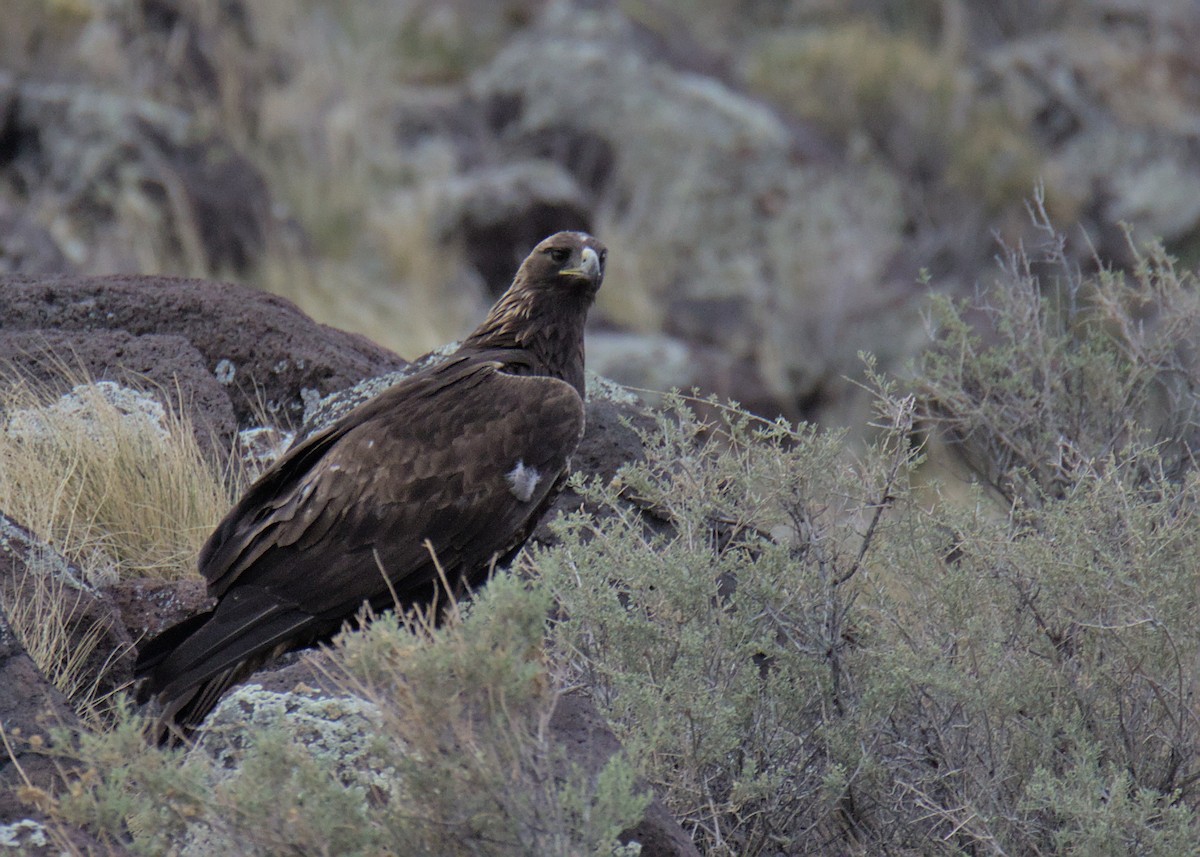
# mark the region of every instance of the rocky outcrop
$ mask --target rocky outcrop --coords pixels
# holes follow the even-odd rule
[[[197,141],[195,119],[186,111],[146,97],[128,97],[87,84],[20,79],[0,68],[0,170],[20,178],[8,200],[0,193],[3,206],[34,212],[55,209],[58,215],[39,224],[1,222],[4,268],[20,273],[145,271],[148,262],[164,269],[246,275],[258,262],[269,236],[277,232],[267,186],[257,169],[225,140],[213,134]]]
[[[238,427],[260,426],[265,416],[278,423],[299,422],[306,403],[365,378],[405,365],[405,360],[363,338],[314,323],[287,300],[242,286],[178,278],[115,276],[98,278],[11,278],[0,280],[0,357],[11,355],[27,373],[43,377],[79,361],[90,372],[127,381],[141,374],[171,402],[171,396],[201,407],[198,423],[225,439],[230,427],[228,406]],[[218,386],[229,403],[223,406]]]
[[[261,281],[403,350],[428,325],[449,339],[501,289],[533,242],[558,228],[591,228],[612,247],[610,278],[594,319],[610,340],[605,364],[636,386],[730,393],[758,412],[851,421],[859,350],[872,351],[883,367],[898,365],[924,343],[922,270],[937,288],[960,292],[992,277],[996,232],[1010,243],[1035,236],[1023,204],[1040,178],[1058,228],[1085,227],[1089,238],[1068,244],[1072,259],[1133,264],[1120,221],[1131,222],[1136,240],[1158,235],[1185,261],[1200,254],[1194,52],[1200,17],[1187,0],[1144,5],[1108,0],[1084,6],[950,1],[911,16],[790,4],[712,5],[685,16],[663,4],[623,4],[608,0],[519,0],[498,5],[468,0],[349,11],[345,30],[299,15],[283,27],[273,8],[231,0],[216,10],[184,0],[157,0],[130,6],[36,7],[13,24],[34,27],[0,67],[0,273],[168,271]],[[400,40],[408,48],[380,74],[407,85],[363,88],[350,62],[308,63],[309,55],[345,56]]]

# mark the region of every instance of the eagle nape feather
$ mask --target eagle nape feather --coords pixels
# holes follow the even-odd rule
[[[580,232],[559,232],[538,244],[519,267],[512,283],[477,329],[447,358],[421,368],[320,431],[297,443],[250,487],[214,531],[200,552],[198,565],[216,605],[167,629],[141,647],[135,669],[140,700],[156,700],[159,710],[154,738],[161,743],[188,738],[228,689],[283,652],[328,640],[367,603],[374,609],[428,604],[438,591],[441,574],[454,587],[480,584],[491,567],[516,553],[562,489],[569,463],[584,430],[584,323],[604,276],[606,250],[595,238]]]

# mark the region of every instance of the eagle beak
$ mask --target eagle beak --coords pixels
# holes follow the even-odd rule
[[[592,247],[584,247],[581,253],[580,264],[576,267],[561,270],[559,275],[581,277],[594,282],[599,279],[601,272],[601,266],[599,256]]]

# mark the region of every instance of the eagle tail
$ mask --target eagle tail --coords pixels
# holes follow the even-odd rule
[[[211,619],[214,611],[210,610],[190,617],[164,630],[143,645],[139,645],[137,657],[134,668],[135,679],[146,679],[155,671],[159,664]],[[136,699],[139,704],[145,703],[158,691],[150,681],[139,681]]]
[[[142,681],[138,694],[139,701],[156,696],[164,706],[153,735],[159,743],[166,743],[189,735],[204,719],[227,689],[243,679],[268,660],[290,649],[311,642],[317,618],[259,588],[242,588],[234,598],[226,598],[214,610],[183,621],[150,641],[140,654],[135,669],[135,677]]]

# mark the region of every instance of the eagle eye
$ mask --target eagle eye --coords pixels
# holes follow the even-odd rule
[[[553,262],[560,265],[566,262],[570,256],[570,249],[559,247],[552,247],[546,251]]]

